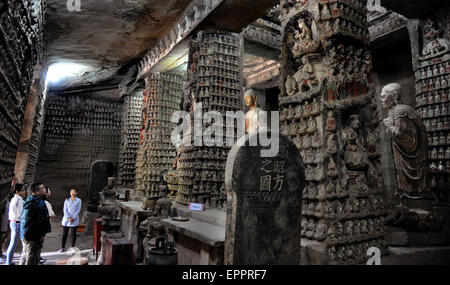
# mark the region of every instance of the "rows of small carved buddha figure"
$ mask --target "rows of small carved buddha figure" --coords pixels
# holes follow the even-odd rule
[[[449,87],[450,73],[450,60],[445,62],[435,63],[431,63],[428,65],[424,65],[416,71],[416,90],[419,97],[425,93],[432,92],[436,93],[440,93]],[[430,96],[429,94],[426,95]]]
[[[331,73],[327,81],[327,101],[336,101],[359,96],[364,95],[368,92],[368,84],[369,82],[368,75],[372,67],[371,62],[371,55],[369,50],[364,48],[358,48],[352,45],[345,46],[344,44],[341,44],[336,47],[334,46],[327,52],[331,61],[330,68]]]
[[[332,245],[327,247],[328,259],[328,264],[333,265],[345,265],[362,264],[366,264],[368,259],[368,249],[372,248],[376,248],[380,250],[380,255],[388,255],[389,251],[388,246],[384,238],[379,238],[375,239],[361,242],[357,242],[352,244],[338,245]]]
[[[48,136],[55,137],[69,138],[72,134],[91,135],[107,135],[112,133],[116,134],[120,130],[122,117],[120,103],[78,98],[65,96],[51,96],[46,105],[46,123],[44,126],[44,130]]]
[[[146,79],[146,87],[142,107],[142,121],[140,139],[140,145],[136,163],[136,181],[135,179],[136,190],[144,196],[144,206],[150,201],[159,198],[159,187],[162,178],[170,169],[176,154],[175,148],[171,140],[171,134],[176,124],[171,122],[171,118],[174,112],[180,110],[182,92],[184,84],[183,77],[175,74],[170,74],[152,73]]]
[[[7,140],[2,140],[0,136],[0,167],[5,166],[7,166],[7,168],[14,168],[17,150],[17,147],[15,146]],[[0,185],[8,179],[11,179],[12,172],[10,171],[5,171],[0,173]]]
[[[328,37],[336,35],[342,35],[349,36],[367,42],[370,38],[370,36],[367,27],[367,17],[365,12],[366,10],[362,1],[340,0],[319,0],[320,17],[319,26],[325,37]]]
[[[418,113],[420,114],[426,127],[428,134],[429,154],[428,156],[430,160],[429,166],[431,174],[431,184],[433,188],[439,188],[446,189],[448,184],[448,175],[450,172],[450,103],[449,97],[450,87],[450,57],[448,53],[433,59],[419,61],[421,62],[415,73],[416,79],[416,105]]]
[[[28,94],[35,61],[32,50],[42,43],[30,40],[27,33],[33,31],[28,31],[30,24],[26,17],[28,12],[23,3],[13,3],[13,1],[3,1],[0,8],[0,131],[0,193],[4,190],[11,178],[14,171],[15,159],[21,131],[23,123]]]
[[[122,123],[122,136],[118,170],[119,172],[119,183],[124,186],[129,186],[134,185],[135,181],[136,157],[139,146],[139,137],[141,129],[143,95],[138,93],[125,96],[124,105],[124,113]]]
[[[224,88],[212,88],[211,94],[208,87],[200,87],[199,98],[203,104],[202,108],[206,111],[210,109],[215,110],[221,110],[228,111],[238,109],[240,108],[240,100],[239,93],[235,91],[231,93],[226,93],[228,89]]]
[[[117,102],[104,101],[92,99],[88,99],[77,96],[67,96],[51,95],[46,99],[45,112],[45,118],[43,138],[46,147],[41,150],[40,160],[39,164],[43,167],[47,167],[66,168],[73,171],[73,175],[80,175],[84,177],[88,174],[92,160],[100,156],[114,162],[118,161],[118,149],[120,145],[120,124],[122,116],[122,105]]]
[[[342,204],[336,207],[343,212],[339,216],[335,217],[330,215],[319,217],[314,217],[302,211],[302,237],[308,239],[315,240],[329,244],[334,244],[351,243],[357,241],[372,239],[383,235],[383,228],[384,218],[379,214],[381,210],[377,210],[373,213],[370,212],[372,207],[362,208],[368,204],[358,205],[364,200],[355,199],[350,202],[347,201],[344,208]],[[326,210],[332,211],[331,208],[335,206],[329,201],[319,210],[323,216]],[[353,213],[356,207],[361,213]],[[365,203],[372,203],[369,201],[365,200]],[[324,209],[328,206],[330,209]],[[366,211],[362,214],[362,210]]]
[[[224,193],[220,192],[223,188],[225,165],[229,148],[211,147],[181,147],[179,150],[181,155],[178,161],[178,176],[179,190],[177,194],[177,202],[184,204],[191,202],[199,201],[199,203],[206,203],[208,206],[220,208],[219,204],[223,206],[225,199]],[[214,194],[214,203],[210,204],[212,200]]]
[[[226,111],[236,111],[240,109],[241,86],[242,82],[241,57],[241,41],[239,36],[231,33],[223,32],[199,32],[197,42],[193,43],[191,49],[192,54],[188,69],[188,76],[189,80],[186,90],[197,103],[202,103],[202,111],[216,111],[224,115]],[[201,139],[193,129],[184,134],[184,141],[179,150],[180,154],[177,171],[179,187],[176,199],[177,203],[186,204],[192,202],[205,203],[207,207],[224,208],[226,197],[223,188],[226,158],[230,147],[236,139],[236,126],[223,126],[223,136],[215,132],[211,132],[211,139],[220,141],[221,147],[215,143],[208,147],[211,143],[202,139],[204,146],[191,147]],[[212,125],[204,120],[201,124],[201,130],[206,131]],[[196,122],[192,113],[191,113],[192,124]]]
[[[173,161],[171,167],[167,173],[164,177],[164,181],[166,182],[169,189],[169,193],[168,198],[174,201],[175,201],[177,194],[179,190],[179,184],[178,167],[178,163],[179,157],[177,156]]]
[[[1,54],[0,65],[9,78],[10,83],[14,86],[13,88],[21,92],[26,92],[31,82],[33,72],[34,62],[36,59],[36,50],[40,50],[43,45],[42,40],[42,35],[35,34],[41,32],[37,27],[40,23],[38,23],[40,19],[34,19],[36,23],[31,23],[30,18],[30,7],[25,7],[23,3],[16,3],[16,1],[9,1],[3,4],[8,6],[3,8],[0,17],[0,52]]]
[[[29,159],[27,167],[26,174],[24,180],[24,185],[30,185],[33,183],[35,172],[35,167],[37,163],[38,159],[39,149],[41,141],[41,135],[43,130],[42,125],[44,122],[44,92],[39,92],[37,100],[35,115],[32,132],[32,136],[28,144],[29,148]]]
[[[0,111],[0,129],[2,130],[0,133],[0,142],[2,147],[0,149],[0,158],[5,161],[9,161],[13,158],[14,161],[17,150],[19,137],[20,137],[20,128],[17,123],[13,122],[6,117],[7,115]],[[7,164],[11,164],[10,162]]]
[[[318,98],[313,98],[312,101],[304,101],[303,103],[296,105],[289,105],[286,109],[286,106],[281,110],[280,115],[280,121],[281,125],[280,128],[280,132],[291,138],[297,145],[300,139],[301,140],[308,138],[318,130],[317,126],[320,119],[320,117],[318,117],[321,113],[322,108],[321,103]],[[316,147],[321,147],[317,145]]]
[[[239,102],[235,102],[240,96],[241,76],[241,61],[240,57],[241,53],[240,42],[238,37],[227,33],[201,33],[198,62],[194,64],[197,71],[195,80],[198,87],[198,98],[203,102],[210,105],[217,105],[216,108],[231,108]],[[219,98],[208,100],[211,96],[218,97],[224,97],[225,101],[218,102]]]

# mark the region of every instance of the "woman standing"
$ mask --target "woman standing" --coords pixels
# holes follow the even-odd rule
[[[72,247],[75,247],[76,237],[76,233],[77,227],[79,223],[79,215],[81,210],[82,204],[81,199],[77,198],[77,189],[71,189],[69,198],[65,200],[64,205],[64,216],[62,222],[63,229],[62,244],[61,248],[58,253],[63,253],[65,249],[65,245],[67,238],[69,230],[71,231],[72,243],[71,242]]]

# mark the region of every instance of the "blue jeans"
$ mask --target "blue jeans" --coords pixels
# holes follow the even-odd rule
[[[10,226],[11,232],[10,243],[7,252],[7,256],[6,265],[11,265],[14,255],[16,245],[19,240],[20,236],[20,223],[15,223],[17,222],[10,221]]]

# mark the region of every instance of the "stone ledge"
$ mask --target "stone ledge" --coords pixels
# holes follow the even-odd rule
[[[118,205],[120,209],[127,211],[133,214],[133,215],[142,216],[149,215],[149,211],[141,209],[142,203],[141,201],[130,201],[128,202],[118,202]]]
[[[381,259],[381,265],[450,265],[450,246],[445,247],[389,247],[390,252],[389,256],[383,256]],[[319,242],[302,239],[301,242],[301,265],[326,265],[327,263],[325,252],[325,245]]]
[[[390,247],[390,255],[381,259],[381,264],[384,265],[450,265],[450,247],[426,247],[418,248],[396,247]]]
[[[207,223],[192,219],[186,222],[182,222],[174,221],[170,219],[164,219],[160,221],[165,225],[168,226],[169,230],[179,233],[200,241],[212,247],[223,247],[225,239],[225,227],[221,227]]]
[[[225,228],[226,224],[226,212],[215,209],[208,209],[205,211],[193,211],[189,210],[187,206],[181,205],[173,202],[171,211],[175,212],[174,216],[178,216],[187,217],[203,222],[211,224],[216,226]]]

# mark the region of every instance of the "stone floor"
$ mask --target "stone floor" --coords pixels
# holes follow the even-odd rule
[[[46,235],[44,246],[42,252],[41,257],[48,260],[43,265],[56,265],[57,262],[63,260],[70,258],[73,254],[71,252],[57,253],[61,246],[62,231],[63,231],[61,224],[59,219],[52,221],[52,232]],[[77,233],[77,237],[76,246],[81,252],[81,256],[87,257],[90,265],[96,265],[95,256],[92,249],[93,241],[93,234]],[[14,259],[14,263],[18,265],[22,249],[21,243],[20,242],[16,249]],[[70,233],[66,243],[66,250],[70,247],[71,239]],[[1,259],[0,261],[0,265],[4,265],[5,260]]]

